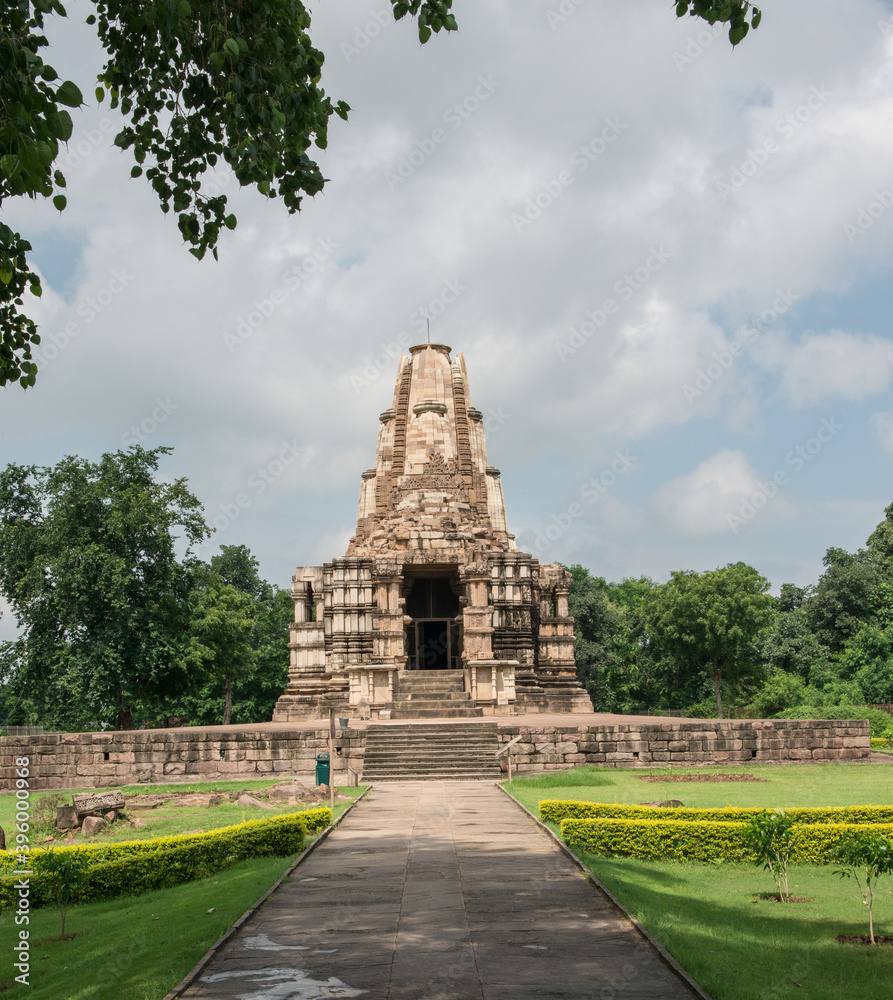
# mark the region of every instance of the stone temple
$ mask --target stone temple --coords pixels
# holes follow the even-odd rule
[[[298,567],[294,576],[295,620],[291,627],[289,684],[275,707],[274,722],[325,717],[329,711],[385,718],[455,717],[556,712],[592,712],[591,702],[576,676],[573,648],[573,619],[567,615],[571,574],[558,565],[542,565],[528,553],[520,552],[508,527],[499,470],[488,464],[482,413],[472,406],[463,355],[451,359],[449,347],[431,343],[415,346],[400,360],[393,405],[381,415],[375,466],[362,473],[356,533],[345,555],[318,567]]]

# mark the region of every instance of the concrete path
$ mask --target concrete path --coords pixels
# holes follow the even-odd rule
[[[363,997],[370,1000],[520,1000],[535,998],[615,1000],[692,1000],[693,994],[652,952],[561,851],[493,783],[461,781],[390,782],[376,786],[327,839],[243,926],[182,996],[191,1000],[320,1000],[331,997]]]

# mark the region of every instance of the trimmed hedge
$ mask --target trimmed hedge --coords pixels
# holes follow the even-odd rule
[[[565,800],[541,800],[539,807],[542,821],[559,824],[566,818],[632,819],[728,822],[745,822],[753,816],[768,811],[760,807],[693,808],[685,807],[667,808],[638,805],[610,804]],[[808,824],[841,823],[848,824],[893,824],[893,806],[867,806],[838,807],[794,807],[785,809],[785,814],[797,823]]]
[[[139,894],[196,880],[249,858],[265,856],[285,856],[301,851],[306,833],[324,828],[332,822],[331,809],[325,807],[259,820],[254,820],[198,834],[184,834],[141,841],[57,847],[53,852],[81,852],[89,857],[89,866],[76,899],[81,902]],[[54,878],[44,870],[49,849],[34,849],[30,855],[31,871],[29,901],[31,908],[55,903]],[[17,876],[4,873],[0,879],[0,909],[18,904]],[[0,858],[0,868],[7,873],[17,867],[16,855],[4,851]]]
[[[648,860],[709,861],[750,861],[751,857],[744,840],[745,823],[695,820],[633,819],[592,819],[566,818],[561,823],[561,835],[566,844],[587,854],[629,857]],[[799,823],[792,828],[792,846],[790,860],[795,863],[826,864],[833,862],[835,851],[846,834],[863,830],[869,830],[893,837],[893,823],[867,825],[861,824],[826,823],[814,824]]]

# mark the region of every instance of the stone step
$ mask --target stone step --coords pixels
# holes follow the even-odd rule
[[[467,778],[495,778],[502,772],[495,754],[499,747],[496,723],[466,723],[458,722],[441,725],[409,725],[371,724],[367,727],[363,777],[372,780]],[[450,710],[441,705],[430,710],[433,717],[441,717]],[[461,712],[481,711],[466,706]],[[411,717],[417,717],[420,710],[415,708]]]
[[[391,719],[434,718],[448,718],[483,717],[483,709],[471,706],[460,708],[446,708],[442,706],[434,708],[391,709]]]

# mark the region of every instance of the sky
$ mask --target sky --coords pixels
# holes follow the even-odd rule
[[[454,3],[460,30],[420,44],[410,20],[394,23],[383,0],[311,4],[313,42],[327,54],[322,85],[352,107],[348,123],[332,118],[327,151],[318,151],[327,187],[293,216],[218,170],[208,182],[227,195],[240,224],[221,238],[218,263],[193,259],[144,180],[130,179],[131,159],[112,145],[118,114],[89,98],[62,159],[69,205],[61,215],[47,202],[6,202],[1,217],[30,240],[46,292],[28,305],[43,334],[37,387],[0,389],[0,461],[51,466],[68,454],[94,459],[133,444],[174,448],[160,465],[165,479],[185,476],[217,532],[198,552],[207,560],[222,545],[247,544],[268,580],[287,588],[294,569],[343,555],[354,529],[361,472],[373,464],[380,412],[391,406],[399,354],[428,337],[466,355],[473,404],[484,413],[490,463],[502,472],[510,529],[541,562],[579,563],[610,580],[748,562],[778,586],[816,582],[828,547],[862,547],[893,498],[893,335],[893,4],[879,0],[766,3],[761,26],[733,51],[725,34],[656,0],[500,0]],[[54,67],[91,95],[103,55],[84,20],[91,5],[77,1],[49,29]],[[8,613],[0,622],[0,639],[15,632]]]

